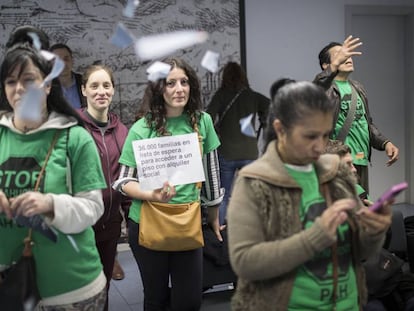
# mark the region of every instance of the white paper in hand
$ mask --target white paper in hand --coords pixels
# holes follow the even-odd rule
[[[190,133],[181,135],[167,136],[137,140],[132,142],[133,149],[140,183],[141,190],[150,190],[162,188],[164,183],[167,181],[174,185],[179,185],[200,182],[205,180],[204,172],[197,133]]]
[[[203,31],[178,31],[175,32],[160,34],[141,38],[136,41],[135,46],[135,50],[137,57],[143,61],[164,57],[171,54],[177,50],[180,49],[186,48],[193,45],[198,44],[205,42],[208,38],[208,33]]]
[[[206,68],[209,71],[213,73],[217,72],[219,65],[218,66],[220,54],[219,53],[208,50],[203,57],[202,61],[201,62],[202,67]]]
[[[110,43],[116,46],[121,48],[125,48],[133,44],[135,40],[135,38],[132,33],[129,32],[127,28],[123,24],[119,22],[112,36],[109,41],[110,41]]]
[[[146,69],[147,73],[148,80],[155,82],[160,79],[166,78],[168,75],[171,69],[171,65],[164,63],[165,62],[155,61],[147,70]]]

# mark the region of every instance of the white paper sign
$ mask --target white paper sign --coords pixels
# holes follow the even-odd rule
[[[143,190],[152,190],[162,188],[164,182],[168,181],[174,185],[179,185],[199,182],[205,179],[197,133],[192,133],[181,135],[160,137],[133,141],[133,149],[139,177],[140,185]]]

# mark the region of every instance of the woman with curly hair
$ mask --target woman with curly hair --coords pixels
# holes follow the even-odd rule
[[[143,200],[173,203],[187,203],[200,200],[200,192],[195,183],[182,185],[176,185],[166,182],[162,188],[148,191],[141,188],[132,145],[132,141],[165,136],[172,136],[198,132],[202,138],[201,142],[203,163],[206,179],[201,188],[206,204],[209,208],[208,222],[219,237],[218,208],[223,196],[220,187],[220,179],[216,148],[221,144],[214,130],[212,119],[207,113],[201,111],[200,82],[194,70],[185,61],[175,58],[171,58],[163,61],[171,66],[168,76],[155,82],[149,82],[145,92],[139,114],[139,118],[131,128],[123,148],[120,159],[121,167],[120,177],[112,186],[133,199],[129,214],[129,243],[139,268],[144,289],[144,310],[178,310],[182,311],[199,310],[201,304],[202,288],[202,247],[186,251],[160,251],[149,249],[139,244],[138,237],[141,209]]]

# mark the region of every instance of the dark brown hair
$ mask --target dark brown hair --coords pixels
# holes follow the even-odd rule
[[[159,136],[163,136],[171,134],[166,130],[166,114],[165,101],[163,96],[166,85],[166,79],[164,78],[155,82],[149,81],[145,90],[143,98],[137,115],[137,120],[145,116],[148,126],[154,128]],[[172,66],[171,69],[178,68],[183,70],[187,76],[190,88],[190,92],[188,101],[184,108],[184,112],[188,113],[189,119],[189,124],[194,128],[200,118],[202,105],[201,101],[200,82],[194,69],[184,61],[178,58],[168,58],[162,61]]]
[[[245,71],[238,63],[234,62],[228,62],[225,66],[223,70],[222,77],[221,88],[233,90],[237,91],[244,88],[249,88],[249,84],[247,76]]]

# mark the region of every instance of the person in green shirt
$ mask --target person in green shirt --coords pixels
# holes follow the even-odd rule
[[[367,209],[359,200],[354,187],[355,177],[346,165],[335,155],[323,154],[332,128],[334,106],[320,87],[310,82],[302,81],[289,83],[279,89],[270,106],[265,135],[267,149],[261,157],[241,170],[236,180],[229,207],[228,222],[229,255],[232,267],[238,277],[237,288],[232,300],[232,311],[352,310],[360,310],[367,297],[362,261],[381,249],[384,236],[391,222],[391,208],[385,203],[377,214]]]
[[[106,184],[95,144],[76,112],[64,98],[58,80],[44,83],[45,79],[52,70],[55,60],[49,60],[44,57],[42,52],[20,36],[28,37],[26,33],[21,33],[5,52],[0,71],[1,94],[0,127],[0,273],[6,278],[13,265],[20,257],[24,248],[23,239],[28,235],[29,227],[33,227],[32,238],[32,251],[36,267],[36,279],[41,299],[37,307],[40,310],[103,310],[106,298],[106,281],[96,246],[92,226],[101,216],[104,210],[101,189],[105,188]],[[44,166],[45,170],[37,191],[33,191],[39,173]],[[45,167],[46,157],[55,136],[56,142]],[[5,302],[0,299],[1,309],[8,310]],[[42,227],[37,226],[34,219],[42,220]],[[45,227],[50,229],[55,234],[45,234]],[[35,94],[27,98],[29,90],[35,90]]]
[[[337,42],[331,42],[322,49],[319,54],[319,62],[320,66],[323,71],[316,76],[313,82],[322,87],[326,92],[329,98],[335,106],[335,110],[333,122],[333,129],[331,133],[331,138],[341,140],[351,148],[353,162],[357,170],[361,186],[369,192],[368,173],[368,165],[371,159],[371,149],[373,148],[381,151],[385,151],[388,158],[387,165],[388,167],[397,161],[399,156],[399,149],[387,138],[382,134],[373,122],[369,109],[367,92],[360,82],[350,79],[350,76],[354,70],[353,56],[361,55],[361,52],[355,50],[362,44],[359,38],[354,38],[349,35],[342,44]],[[341,129],[345,127],[348,113],[352,104],[352,93],[355,93],[355,111],[347,132],[341,133]]]
[[[141,214],[141,208],[143,200],[173,203],[173,204],[188,203],[200,200],[200,194],[208,209],[208,222],[221,241],[221,236],[219,231],[218,206],[223,198],[223,192],[221,188],[217,152],[220,143],[214,128],[210,115],[201,111],[200,82],[193,68],[181,59],[175,58],[170,58],[162,61],[172,67],[167,76],[154,82],[149,82],[145,91],[139,114],[140,118],[132,126],[125,141],[119,162],[121,163],[121,170],[119,178],[112,186],[133,199],[129,213],[128,231],[129,243],[139,268],[144,289],[144,310],[159,310],[186,311],[199,310],[201,304],[202,290],[202,273],[203,251],[201,247],[186,251],[160,251],[149,249],[139,244],[138,237]],[[137,169],[132,142],[138,140],[166,136],[171,136],[192,133],[196,131],[200,132],[201,140],[202,158],[206,179],[202,186],[201,194],[195,183],[173,185],[167,180],[162,188],[153,190],[145,190],[141,188],[140,178]]]

